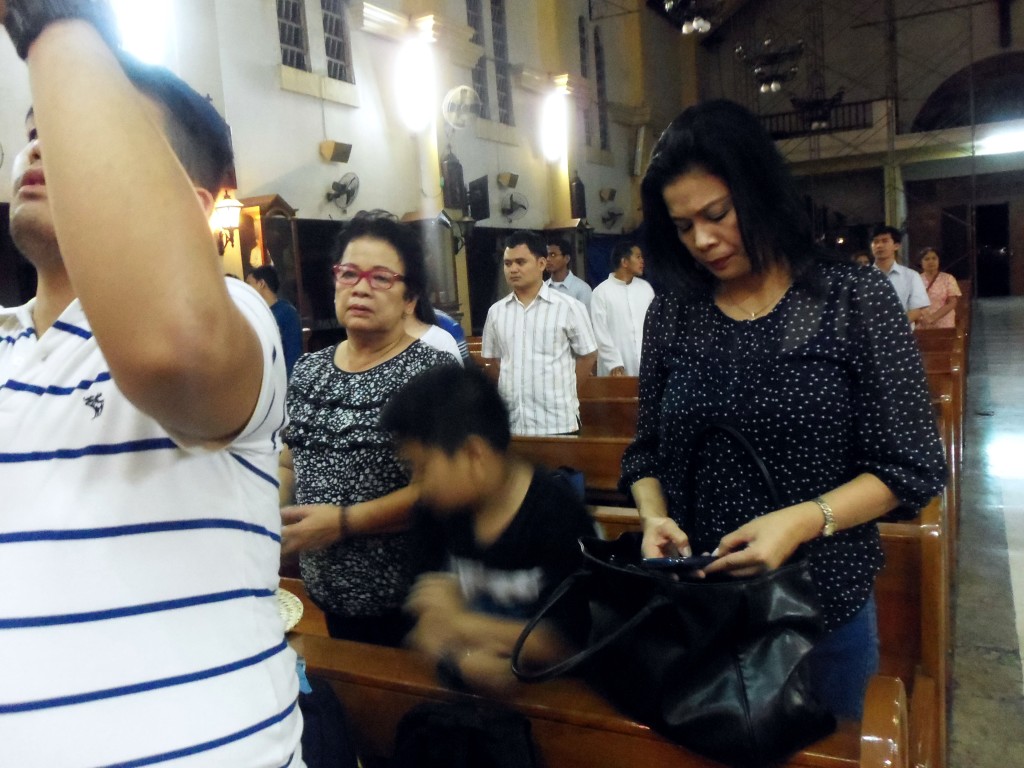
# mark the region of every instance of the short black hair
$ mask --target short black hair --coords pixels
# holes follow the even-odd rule
[[[404,286],[406,299],[422,299],[428,295],[429,279],[426,266],[424,247],[417,232],[411,226],[402,223],[391,213],[379,210],[358,212],[340,233],[331,250],[331,261],[335,264],[340,263],[346,248],[355,240],[365,238],[383,241],[395,249],[404,267]]]
[[[657,283],[670,290],[706,293],[715,283],[715,278],[696,262],[678,236],[662,195],[666,186],[690,171],[702,171],[721,179],[728,188],[735,210],[743,245],[755,273],[763,271],[769,264],[780,262],[787,264],[795,281],[821,288],[815,265],[820,260],[839,261],[840,257],[824,250],[815,240],[807,210],[784,160],[757,116],[738,104],[727,100],[712,100],[689,107],[676,117],[656,142],[641,187],[645,239],[645,263]]]
[[[498,452],[507,451],[511,439],[508,410],[494,382],[480,368],[455,365],[440,365],[417,375],[392,396],[383,409],[380,420],[381,428],[391,433],[395,441],[416,441],[427,447],[438,447],[450,456],[460,449],[470,436],[479,436]]]
[[[534,232],[526,230],[519,230],[512,233],[506,241],[506,248],[512,249],[521,245],[526,245],[529,251],[537,258],[547,258],[547,245],[542,237],[538,234]]]
[[[902,240],[902,233],[898,228],[888,225],[879,225],[874,228],[872,232],[872,240],[879,236],[889,235],[898,246]]]
[[[622,262],[631,258],[633,248],[637,246],[632,240],[623,240],[614,245],[611,252],[611,262],[613,271],[618,269],[622,264]]]
[[[559,237],[549,238],[546,245],[558,247],[559,251],[568,258],[571,260],[574,254],[572,244],[567,238]]]
[[[280,288],[280,280],[276,268],[270,265],[265,265],[253,269],[250,273],[250,277],[257,281],[261,280],[266,283],[269,290],[276,294]]]
[[[168,69],[142,62],[120,51],[118,57],[126,76],[137,89],[160,104],[165,116],[165,134],[174,152],[193,183],[215,195],[226,185],[233,166],[233,154],[229,127],[210,102]]]

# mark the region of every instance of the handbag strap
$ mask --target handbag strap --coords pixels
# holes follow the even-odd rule
[[[645,606],[619,628],[570,657],[540,670],[527,671],[522,668],[520,657],[526,641],[531,633],[553,607],[576,585],[592,575],[585,570],[581,570],[567,577],[554,591],[522,630],[512,650],[511,657],[511,668],[516,677],[525,682],[541,682],[571,672],[593,656],[631,631],[655,611],[672,601],[661,595],[656,595],[647,602]]]
[[[710,424],[698,435],[692,450],[692,457],[688,469],[686,486],[690,491],[692,501],[698,455],[713,434],[722,433],[728,436],[743,449],[759,472],[775,509],[781,508],[783,504],[775,482],[769,470],[755,448],[743,434],[735,427],[725,422],[715,422]]]

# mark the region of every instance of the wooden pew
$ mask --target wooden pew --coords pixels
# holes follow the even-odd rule
[[[633,437],[636,431],[638,407],[638,399],[634,397],[609,397],[605,398],[580,398],[580,403],[581,436]]]
[[[618,490],[622,456],[626,448],[632,441],[632,437],[580,436],[512,436],[511,450],[536,465],[553,469],[563,466],[570,466],[583,472],[585,481],[585,496],[587,503],[617,506],[630,504],[626,496]]]
[[[591,376],[579,378],[577,382],[578,397],[582,399],[623,398],[636,398],[638,394],[638,377]]]
[[[306,595],[301,582],[282,579],[282,586],[302,598],[304,616],[289,641],[305,659],[308,673],[327,680],[344,704],[358,749],[366,765],[391,757],[398,720],[413,706],[428,701],[467,701],[484,708],[497,705],[487,697],[453,692],[438,684],[431,665],[419,653],[326,638],[322,616]],[[697,756],[620,713],[579,679],[565,678],[538,684],[515,684],[503,703],[528,716],[540,764],[546,768],[635,768],[642,765],[663,768],[721,768],[719,764]],[[780,764],[789,768],[908,768],[910,754],[909,717],[903,684],[897,679],[879,676],[871,680],[863,722],[841,721],[837,731]]]

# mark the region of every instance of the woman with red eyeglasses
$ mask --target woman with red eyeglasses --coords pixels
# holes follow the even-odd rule
[[[338,320],[346,328],[347,339],[336,346],[300,357],[289,384],[288,405],[290,423],[283,433],[287,446],[281,455],[282,557],[298,554],[301,574],[309,595],[325,613],[331,636],[386,645],[398,645],[411,625],[400,609],[414,578],[409,563],[408,514],[417,497],[404,467],[395,455],[390,435],[379,428],[379,412],[392,394],[416,374],[433,366],[457,363],[451,354],[430,347],[407,333],[406,322],[428,290],[424,251],[416,233],[390,216],[357,215],[342,234],[334,249],[335,306]]]

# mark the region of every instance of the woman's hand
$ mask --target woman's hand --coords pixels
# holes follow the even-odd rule
[[[688,556],[692,554],[687,535],[679,527],[675,521],[667,517],[646,517],[642,519],[643,531],[643,537],[641,547],[641,553],[643,557],[663,557]]]
[[[341,520],[341,511],[339,505],[321,504],[289,506],[281,508],[282,526],[282,558],[286,558],[307,550],[323,549],[342,539]]]
[[[753,576],[779,567],[790,557],[800,544],[815,537],[821,528],[822,520],[820,509],[812,503],[803,503],[775,511],[754,519],[722,538],[715,553],[719,558],[704,569],[706,574],[723,573],[741,577]]]

